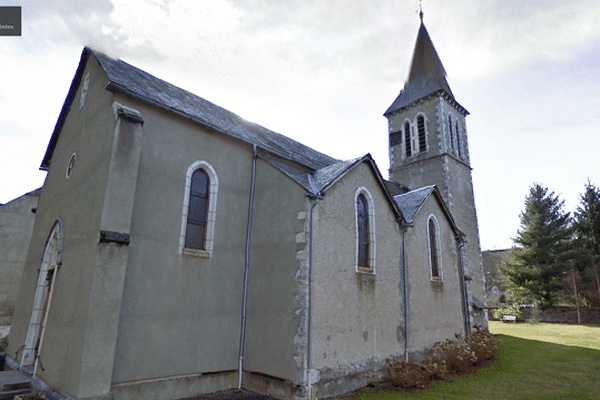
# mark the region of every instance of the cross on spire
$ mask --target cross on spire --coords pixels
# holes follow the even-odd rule
[[[422,23],[423,21],[423,15],[422,4],[422,0],[419,0],[419,16]]]

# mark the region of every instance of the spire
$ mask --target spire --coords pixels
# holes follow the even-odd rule
[[[441,61],[437,53],[426,28],[422,20],[420,26],[412,58],[410,71],[407,83],[412,82],[426,81],[433,79],[443,80],[446,85],[445,79],[446,73]],[[449,87],[443,89],[450,91]]]
[[[433,44],[423,21],[423,13],[421,8],[419,14],[421,21],[413,53],[409,75],[403,89],[398,97],[386,112],[385,115],[404,107],[419,99],[437,91],[442,90],[452,97],[454,97],[450,88],[446,80],[446,73],[441,61]]]

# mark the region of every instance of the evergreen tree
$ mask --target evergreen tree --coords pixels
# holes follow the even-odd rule
[[[576,256],[571,243],[572,235],[572,229],[570,225],[570,214],[563,211],[564,203],[557,195],[536,183],[530,188],[530,192],[525,201],[525,209],[520,215],[520,228],[516,237],[512,240],[519,246],[513,249],[513,254],[510,261],[504,265],[502,271],[504,275],[514,286],[524,289],[524,294],[530,294],[538,303],[541,309],[545,309],[553,306],[557,299],[556,294],[561,290],[563,277],[566,272],[574,263]]]
[[[589,256],[595,258],[600,256],[600,190],[588,181],[584,193],[580,195],[580,203],[574,215],[575,220],[574,225],[577,242],[582,248],[586,250]]]
[[[586,185],[584,193],[580,195],[580,203],[574,215],[574,226],[577,245],[583,252],[585,258],[586,282],[587,296],[596,306],[600,305],[600,280],[599,276],[600,262],[600,190],[588,181]]]

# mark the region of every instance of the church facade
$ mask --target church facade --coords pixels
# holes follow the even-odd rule
[[[37,207],[34,231],[48,234],[32,236],[10,334],[7,363],[31,374],[36,385],[58,397],[78,399],[178,399],[231,388],[243,388],[283,399],[309,399],[340,395],[381,377],[388,357],[419,359],[432,344],[486,323],[480,312],[483,284],[464,118],[467,113],[454,99],[423,23],[417,39],[411,74],[403,91],[385,114],[390,122],[391,179],[385,180],[370,154],[342,162],[262,127],[119,60],[86,47],[41,165],[48,173]]]

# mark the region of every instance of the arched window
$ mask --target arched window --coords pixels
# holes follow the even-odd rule
[[[61,255],[63,240],[63,229],[62,220],[58,219],[54,224],[45,246],[39,270],[37,286],[35,290],[34,301],[22,357],[21,362],[21,367],[26,369],[29,368],[33,369],[30,373],[35,373],[35,368],[42,344],[46,322],[49,314],[57,267],[62,263]]]
[[[371,195],[363,186],[356,191],[355,198],[356,230],[356,272],[375,273],[375,224],[373,202]]]
[[[457,150],[458,156],[462,158],[461,146],[460,133],[458,122],[456,122],[455,127],[456,138],[457,144]]]
[[[448,115],[448,122],[449,130],[448,128],[449,136],[448,135],[451,146],[451,149],[454,154],[455,150],[455,133],[453,129],[452,119],[452,115]]]
[[[357,211],[357,220],[358,240],[357,244],[358,250],[358,259],[357,264],[359,268],[368,268],[369,266],[368,260],[369,256],[369,227],[368,204],[364,194],[360,194],[357,198],[357,203],[356,207]]]
[[[417,118],[418,139],[419,141],[419,152],[422,153],[427,151],[426,129],[425,126],[425,118],[421,115],[420,114]]]
[[[218,188],[218,180],[215,172],[211,165],[203,161],[197,161],[188,168],[184,198],[184,203],[182,223],[182,231],[180,241],[180,252],[190,255],[209,257],[212,251],[214,238],[214,225],[216,213],[216,204]]]
[[[427,228],[428,232],[428,239],[429,259],[431,275],[431,280],[442,280],[441,247],[440,249],[441,243],[440,238],[439,227],[437,221],[433,215],[430,215],[428,219],[428,224]]]
[[[206,246],[206,237],[208,221],[209,191],[209,178],[207,173],[203,169],[198,169],[192,174],[189,199],[187,222],[185,242],[185,247],[205,250]]]
[[[405,157],[407,158],[412,156],[411,130],[410,124],[407,120],[404,125],[404,135],[405,153]]]

